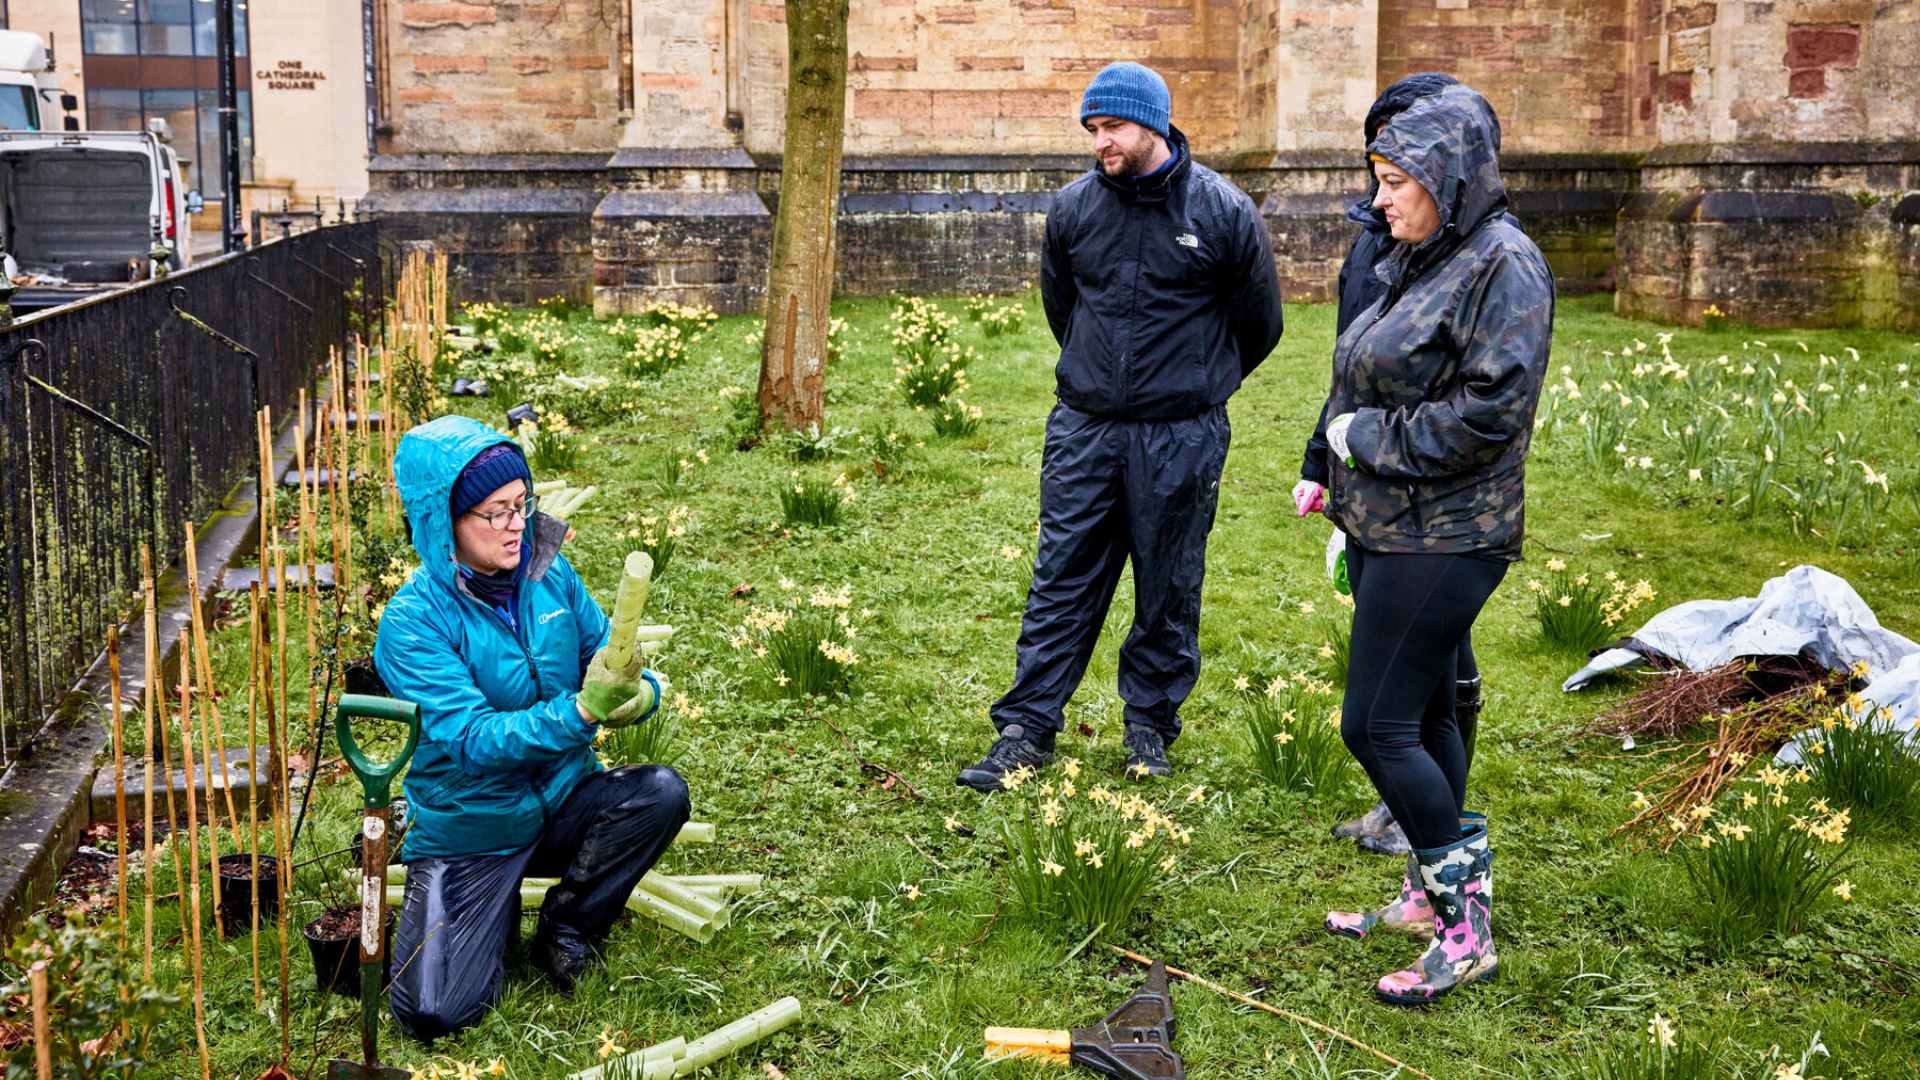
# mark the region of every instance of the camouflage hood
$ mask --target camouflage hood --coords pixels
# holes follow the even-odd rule
[[[1464,85],[1453,85],[1419,99],[1391,119],[1369,146],[1367,152],[1381,156],[1408,173],[1436,200],[1442,222],[1439,229],[1414,249],[1416,262],[1429,262],[1459,241],[1484,222],[1505,213],[1508,201],[1498,164],[1499,128],[1492,108],[1479,93]]]

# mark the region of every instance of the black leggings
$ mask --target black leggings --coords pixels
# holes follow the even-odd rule
[[[1368,553],[1349,542],[1346,565],[1356,601],[1342,722],[1342,737],[1415,849],[1441,849],[1459,838],[1468,769],[1467,757],[1454,714],[1458,647],[1506,571],[1507,563],[1474,555]]]

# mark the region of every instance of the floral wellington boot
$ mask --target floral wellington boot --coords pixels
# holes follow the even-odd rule
[[[1329,912],[1323,925],[1333,934],[1361,940],[1376,929],[1408,933],[1422,940],[1431,940],[1434,935],[1435,917],[1425,889],[1418,881],[1418,868],[1410,854],[1399,897],[1382,908],[1369,912]]]
[[[1434,937],[1424,954],[1410,967],[1380,979],[1376,987],[1379,998],[1394,1004],[1423,1005],[1449,994],[1466,983],[1496,977],[1499,968],[1491,934],[1491,856],[1485,826],[1469,826],[1461,840],[1440,849],[1417,849],[1412,853],[1435,916]]]

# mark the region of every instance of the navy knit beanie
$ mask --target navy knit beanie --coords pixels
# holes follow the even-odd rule
[[[451,512],[456,519],[481,504],[496,491],[516,479],[525,481],[531,494],[532,477],[529,469],[518,448],[510,443],[500,443],[481,451],[463,469],[452,490],[451,497]]]
[[[1100,70],[1088,86],[1083,97],[1080,118],[1083,127],[1091,116],[1109,116],[1138,123],[1166,137],[1170,132],[1170,94],[1164,79],[1151,69],[1135,62],[1116,62]]]

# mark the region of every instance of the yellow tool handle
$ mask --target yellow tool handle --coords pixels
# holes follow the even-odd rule
[[[1071,1036],[1068,1030],[1034,1029],[1003,1027],[988,1027],[985,1032],[986,1047],[983,1056],[991,1060],[1007,1057],[1029,1058],[1060,1065],[1070,1064]]]

